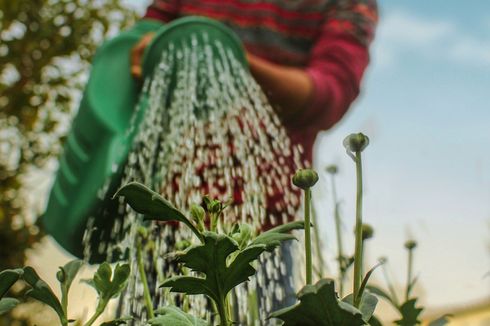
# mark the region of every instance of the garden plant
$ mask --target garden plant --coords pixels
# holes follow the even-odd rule
[[[128,183],[119,189],[114,197],[124,197],[128,205],[141,215],[144,220],[181,223],[193,232],[185,247],[174,255],[176,261],[181,267],[182,275],[174,275],[165,279],[159,274],[160,287],[185,296],[203,295],[213,304],[209,306],[213,311],[211,320],[190,314],[185,303],[178,307],[171,304],[155,307],[146,276],[143,251],[147,229],[140,227],[135,242],[138,271],[142,283],[144,306],[148,320],[135,320],[137,324],[190,326],[216,323],[221,326],[230,326],[239,322],[233,312],[232,305],[237,303],[232,297],[234,289],[254,276],[257,270],[257,261],[264,253],[274,251],[283,242],[297,239],[291,231],[304,229],[305,275],[305,284],[297,293],[297,302],[293,305],[273,312],[266,323],[293,326],[382,325],[374,315],[379,298],[386,300],[399,311],[401,318],[394,322],[399,325],[417,325],[422,308],[416,306],[416,298],[410,296],[416,279],[413,275],[413,254],[417,244],[413,241],[407,242],[408,258],[408,272],[404,303],[400,302],[392,284],[388,282],[388,291],[367,283],[373,271],[386,261],[381,260],[365,274],[363,270],[363,242],[372,236],[373,228],[363,223],[362,212],[363,187],[362,178],[362,154],[370,142],[368,137],[358,132],[345,138],[344,143],[347,153],[355,162],[357,183],[355,229],[355,251],[352,258],[347,258],[343,252],[337,199],[334,195],[334,215],[337,233],[339,270],[338,279],[322,278],[313,284],[313,269],[311,243],[311,228],[317,227],[311,223],[311,190],[318,180],[318,175],[313,169],[299,169],[293,177],[291,182],[304,192],[304,221],[295,221],[281,225],[264,232],[257,232],[252,225],[245,223],[225,225],[223,217],[226,213],[227,203],[204,196],[201,205],[193,205],[188,214],[180,210],[158,193],[137,182]],[[57,313],[61,325],[65,326],[74,321],[68,317],[68,293],[71,285],[83,264],[82,260],[74,260],[61,267],[56,276],[60,285],[61,299],[56,296],[50,288],[31,267],[5,270],[0,273],[0,315],[17,306],[18,300],[5,297],[9,289],[18,281],[24,281],[30,288],[26,295],[50,306]],[[97,291],[98,299],[94,312],[84,326],[92,326],[106,308],[109,301],[122,293],[131,274],[128,263],[117,264],[113,269],[109,263],[102,263],[91,279],[83,280]],[[344,296],[347,271],[353,265],[352,292]],[[139,316],[129,316],[106,322],[101,325],[121,325]],[[447,323],[446,315],[429,324],[433,326],[439,326]],[[326,169],[333,179],[338,170],[332,166]],[[249,298],[238,298],[239,302]]]

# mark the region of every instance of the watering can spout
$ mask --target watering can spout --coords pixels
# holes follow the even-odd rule
[[[153,20],[141,20],[134,27],[102,45],[98,50],[93,61],[89,80],[84,91],[78,112],[72,124],[63,153],[59,160],[59,168],[49,198],[46,210],[41,219],[48,233],[66,250],[75,256],[82,257],[86,254],[83,241],[88,221],[92,219],[92,231],[100,234],[99,238],[111,231],[114,220],[106,211],[117,210],[118,203],[111,200],[111,195],[119,186],[124,166],[138,128],[130,128],[131,122],[137,126],[145,112],[144,104],[136,113],[135,107],[141,99],[140,88],[130,75],[130,52],[143,35],[150,32],[156,32],[154,39],[145,52],[143,62],[143,74],[145,78],[150,77],[161,59],[161,53],[170,45],[177,47],[188,42],[190,37],[196,34],[205,35],[213,51],[220,51],[222,47],[231,52],[246,68],[246,60],[242,45],[236,36],[224,24],[202,17],[185,17],[165,25]],[[90,258],[95,262],[107,259],[100,253]],[[107,208],[104,215],[100,215],[101,207]],[[221,44],[219,50],[214,44]]]

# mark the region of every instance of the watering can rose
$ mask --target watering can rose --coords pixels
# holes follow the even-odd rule
[[[319,179],[318,175],[314,170],[310,169],[298,169],[292,179],[293,184],[298,187],[304,190],[308,189],[314,186],[318,180]]]

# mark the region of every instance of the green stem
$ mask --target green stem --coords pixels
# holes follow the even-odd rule
[[[324,270],[324,266],[325,264],[322,253],[320,236],[319,233],[318,221],[316,212],[313,208],[312,211],[312,216],[314,227],[313,229],[315,238],[315,247],[317,255],[317,257],[319,265],[318,272],[318,276],[320,279],[323,278]]]
[[[355,160],[356,166],[357,185],[356,208],[355,242],[354,271],[353,290],[354,294],[354,298],[360,298],[359,291],[362,279],[361,271],[362,267],[362,227],[362,169],[361,152],[356,152]],[[357,308],[360,302],[354,302],[354,306]]]
[[[141,239],[137,239],[136,250],[137,261],[138,269],[140,276],[141,282],[143,286],[143,294],[148,315],[149,319],[151,319],[155,317],[153,309],[153,306],[151,298],[147,280],[145,272],[144,267],[142,256],[142,248]]]
[[[408,251],[408,262],[407,281],[406,289],[405,300],[408,301],[409,299],[410,292],[411,288],[412,276],[413,254],[413,250],[411,249],[410,249]]]
[[[220,317],[220,326],[227,326],[231,325],[229,323],[228,310],[226,304],[226,300],[223,296],[217,303],[218,312]]]
[[[68,299],[68,295],[65,295],[65,293],[62,293],[62,298],[61,300],[62,308],[64,315],[64,319],[62,322],[62,326],[67,326],[68,324],[68,315],[67,311]]]
[[[343,282],[345,278],[345,273],[343,267],[342,268],[343,262],[343,256],[344,258],[343,249],[342,239],[341,226],[340,215],[338,206],[334,176],[332,173],[331,177],[332,193],[334,208],[334,214],[336,233],[337,242],[339,271],[339,291],[341,298],[343,295]]]
[[[304,192],[305,192],[305,242],[306,264],[306,284],[308,285],[312,284],[312,259],[311,248],[310,215],[311,193],[311,189],[307,188]]]
[[[108,301],[101,299],[98,304],[96,310],[94,314],[84,326],[91,326],[103,312],[108,302]]]
[[[395,289],[388,274],[386,263],[382,265],[383,274],[386,282],[392,299],[396,306],[397,307],[399,307],[399,302],[396,293]]]

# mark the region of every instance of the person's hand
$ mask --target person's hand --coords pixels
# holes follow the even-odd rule
[[[151,42],[154,36],[154,31],[149,33],[145,34],[131,50],[130,59],[130,67],[131,75],[136,79],[142,79],[142,60],[144,52],[146,48]]]

